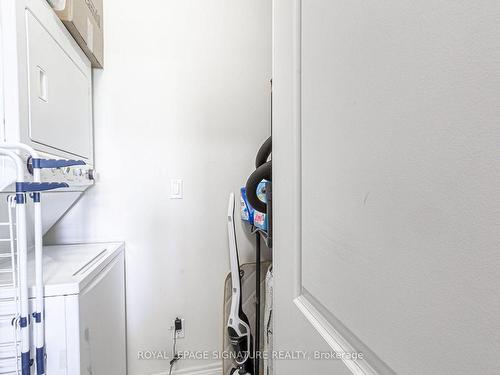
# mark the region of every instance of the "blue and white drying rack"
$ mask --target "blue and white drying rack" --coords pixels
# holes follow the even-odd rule
[[[10,251],[0,252],[0,324],[5,321],[12,326],[12,337],[8,337],[6,342],[0,342],[0,374],[30,375],[34,363],[37,375],[45,375],[46,361],[45,345],[43,259],[41,192],[69,187],[68,183],[48,182],[41,181],[41,170],[47,168],[59,168],[86,164],[80,160],[64,160],[42,159],[34,149],[22,143],[0,143],[0,155],[10,158],[16,165],[16,193],[8,196],[9,222],[0,223],[0,227],[7,228],[5,238],[0,238],[0,242],[9,244]],[[27,262],[28,252],[28,230],[26,220],[26,205],[28,197],[33,200],[34,220],[35,274],[35,303],[33,312],[30,316],[29,303],[29,291]],[[25,165],[18,153],[29,153],[34,182],[26,182],[25,177]],[[30,327],[32,317],[33,319],[35,362],[31,358]],[[11,212],[15,207],[15,222]]]

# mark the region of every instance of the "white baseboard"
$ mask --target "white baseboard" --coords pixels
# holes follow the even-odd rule
[[[176,371],[172,371],[172,375],[222,375],[223,370],[221,363],[215,363],[207,365],[191,367],[189,368],[183,369]],[[155,375],[168,375],[168,371],[166,372],[159,373]]]

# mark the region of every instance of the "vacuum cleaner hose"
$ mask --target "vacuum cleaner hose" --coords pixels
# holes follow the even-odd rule
[[[249,177],[246,183],[246,189],[247,199],[251,206],[256,210],[263,213],[267,213],[267,205],[258,198],[257,193],[257,188],[260,182],[265,179],[270,181],[272,177],[272,162],[268,161],[258,167]]]
[[[272,136],[270,136],[262,145],[259,150],[256,157],[255,163],[255,167],[258,168],[262,165],[265,164],[272,151]]]

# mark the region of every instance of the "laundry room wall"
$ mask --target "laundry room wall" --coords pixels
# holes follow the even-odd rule
[[[130,375],[149,374],[168,374],[168,360],[138,360],[138,351],[155,350],[171,350],[171,320],[178,316],[184,318],[186,337],[178,341],[178,350],[219,350],[222,344],[222,305],[224,280],[229,268],[226,226],[226,212],[229,191],[237,192],[253,168],[255,154],[262,141],[270,134],[271,24],[271,0],[219,0],[177,1],[153,0],[142,3],[130,0],[104,0],[105,49],[105,69],[94,71],[95,159],[100,179],[46,236],[45,243],[62,243],[108,241],[126,241],[128,367]],[[253,260],[252,239],[239,224],[237,230],[242,262]],[[176,368],[189,371],[217,369],[218,361],[181,360]],[[184,199],[169,200],[171,179],[184,179]]]

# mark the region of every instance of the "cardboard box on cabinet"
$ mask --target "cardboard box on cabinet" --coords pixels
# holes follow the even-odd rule
[[[99,68],[103,68],[104,64],[103,22],[103,0],[49,0],[56,13],[90,60],[93,67]]]

